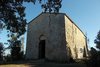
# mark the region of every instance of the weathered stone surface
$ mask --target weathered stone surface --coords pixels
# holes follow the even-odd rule
[[[84,58],[83,57],[84,50],[83,52],[84,48],[87,56],[86,38],[85,36],[79,28],[64,14],[61,13],[57,14],[42,13],[28,24],[27,38],[26,55],[26,59],[38,59],[39,57],[39,43],[41,39],[44,39],[46,41],[45,46],[45,58],[50,60],[61,61],[68,61],[70,57],[70,56],[74,59],[78,58],[80,59]],[[81,53],[80,51],[81,49]]]

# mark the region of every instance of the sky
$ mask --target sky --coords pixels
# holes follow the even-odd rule
[[[100,29],[100,0],[62,0],[62,8],[60,9],[60,13],[66,13],[66,15],[68,15],[74,22],[75,23],[79,26],[79,27],[87,36],[89,40],[88,45],[89,49],[91,47],[95,47],[96,45],[94,44],[94,40],[96,37],[97,33]],[[34,18],[39,15],[42,11],[42,10],[39,4],[37,2],[35,5],[31,4],[25,4],[27,3],[23,4],[26,6],[26,17],[28,22],[29,22]],[[44,1],[43,3],[45,3]]]
[[[88,45],[89,49],[91,47],[95,47],[96,45],[94,44],[94,40],[96,37],[97,33],[100,29],[100,0],[62,0],[62,8],[60,9],[60,13],[66,13],[66,15],[67,15],[73,20],[75,24],[77,24],[82,31],[86,34],[87,34],[88,39],[89,39]],[[24,6],[26,6],[26,10],[25,10],[27,22],[29,22],[37,16],[42,12],[41,6],[37,1],[35,5],[32,3],[24,3]],[[4,30],[2,32],[1,30],[0,37],[0,42],[8,42],[6,41],[7,39],[6,32],[8,31]],[[46,0],[42,0],[44,1],[41,3],[45,3]],[[25,38],[25,42],[26,44],[26,40]],[[26,39],[26,34],[25,37]]]

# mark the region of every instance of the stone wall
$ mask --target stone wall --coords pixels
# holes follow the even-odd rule
[[[73,23],[72,19],[71,21],[69,17],[65,16],[65,27],[66,31],[65,29],[66,33],[66,41],[68,45],[66,45],[70,48],[71,54],[71,55],[73,58],[74,59],[81,59],[85,58],[83,57],[84,51],[85,50],[87,56],[87,51],[88,47],[87,49],[86,36],[84,34],[75,23]]]
[[[84,49],[84,46],[87,50],[86,46],[86,42],[85,38],[86,39],[84,35],[80,29],[64,14],[61,13],[57,14],[42,13],[28,24],[27,39],[26,54],[26,59],[39,59],[39,47],[40,37],[43,36],[45,37],[46,44],[45,45],[45,58],[50,60],[59,61],[68,61],[70,57],[71,56],[73,59],[78,58],[83,58],[83,52],[81,52],[79,51]],[[70,53],[69,52],[69,48],[70,50],[71,53]],[[68,55],[70,54],[72,55]]]
[[[65,32],[64,16],[61,14],[42,14],[34,20],[30,23],[29,22],[28,29],[27,42],[26,57],[28,59],[36,59],[40,58],[38,57],[39,53],[38,55],[39,50],[38,52],[39,48],[38,48],[39,46],[39,39],[41,35],[45,36],[46,38],[46,43],[45,48],[46,46],[45,51],[45,58],[51,60],[63,61],[67,61],[68,58],[67,55],[66,45]]]

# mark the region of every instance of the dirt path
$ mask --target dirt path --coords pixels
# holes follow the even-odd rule
[[[85,67],[87,66],[83,64],[77,65],[79,64],[37,64],[39,65],[34,64],[30,65],[24,64],[9,64],[7,65],[0,65],[0,67]]]
[[[50,62],[45,62],[37,61],[25,62],[21,62],[23,61],[17,63],[13,64],[15,63],[11,64],[1,64],[0,67],[86,67],[86,65],[81,63],[77,63],[63,64]]]

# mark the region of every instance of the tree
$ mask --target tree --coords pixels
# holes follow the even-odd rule
[[[0,43],[0,59],[3,59],[3,45],[4,44]]]
[[[26,31],[26,25],[27,23],[25,17],[25,12],[24,12],[26,7],[24,5],[23,7],[23,2],[33,2],[31,3],[35,4],[36,0],[0,0],[0,28],[6,28],[10,33],[9,32],[8,37],[9,37],[12,39],[7,41],[10,43],[10,46],[14,45],[13,46],[17,43],[16,42],[20,41],[19,40],[19,37],[25,33]],[[54,3],[58,5],[59,3],[60,5],[59,9],[61,6],[61,0],[48,0],[47,1],[49,4],[49,1],[56,1]],[[42,1],[42,0],[38,0],[40,4]],[[14,39],[13,36],[16,36]],[[16,44],[19,45],[19,43]],[[14,49],[12,48],[11,48],[12,50]],[[14,51],[10,52],[13,53],[13,52]],[[2,23],[4,24],[1,24]]]
[[[26,30],[26,28],[25,30],[26,24],[25,13],[24,12],[25,8],[22,4],[24,3],[22,2],[31,2],[35,3],[35,0],[0,0],[0,23],[3,22],[5,23],[4,27],[8,30],[10,30],[10,32],[19,34],[16,36],[18,37],[24,34]]]
[[[19,53],[20,51],[20,47],[15,47],[20,45],[20,44],[16,42],[20,41],[18,40],[20,36],[24,34],[26,31],[26,25],[27,23],[25,18],[25,14],[24,10],[25,12],[25,7],[23,6],[23,2],[33,2],[34,5],[36,1],[37,0],[0,0],[0,29],[3,28],[7,29],[8,31],[9,29],[10,34],[9,32],[8,37],[12,38],[11,39],[7,41],[10,43],[11,51],[12,49],[11,54],[14,55],[14,50],[15,52],[15,53]],[[15,36],[16,35],[16,37],[12,37]],[[41,1],[43,0],[38,0]]]
[[[94,41],[95,45],[96,43],[96,49],[97,47],[100,51],[100,29],[99,32],[98,31],[97,36],[95,40]]]
[[[21,45],[20,41],[15,41],[17,42],[14,42],[12,47],[11,48],[11,56],[13,60],[20,60],[20,56],[21,50],[20,45]]]
[[[98,32],[95,40],[94,41],[95,45],[96,43],[96,47],[97,49],[98,47],[99,51],[92,47],[91,48],[90,52],[91,56],[90,54],[90,60],[92,67],[100,67],[100,62],[99,64],[100,61],[100,29],[99,32]]]
[[[91,46],[90,55],[90,61],[89,66],[92,67],[97,67],[97,61],[98,53],[96,49],[92,47]]]
[[[49,13],[54,12],[55,13],[59,13],[59,9],[60,9],[62,5],[61,4],[62,0],[48,0],[46,3],[41,5],[41,6],[44,10],[44,12],[47,12],[48,10]]]
[[[7,30],[10,30],[10,32],[15,33],[17,33],[17,37],[19,37],[25,33],[26,29],[26,27],[25,29],[27,22],[26,24],[25,14],[24,10],[25,12],[25,7],[23,6],[23,2],[33,2],[35,5],[36,0],[0,0],[0,23],[3,22],[5,23],[4,26]],[[60,4],[60,9],[61,7],[61,0],[47,0],[48,2],[48,3],[52,1],[54,1],[54,3]],[[42,0],[37,0],[41,3]],[[53,6],[53,3],[52,4]]]

